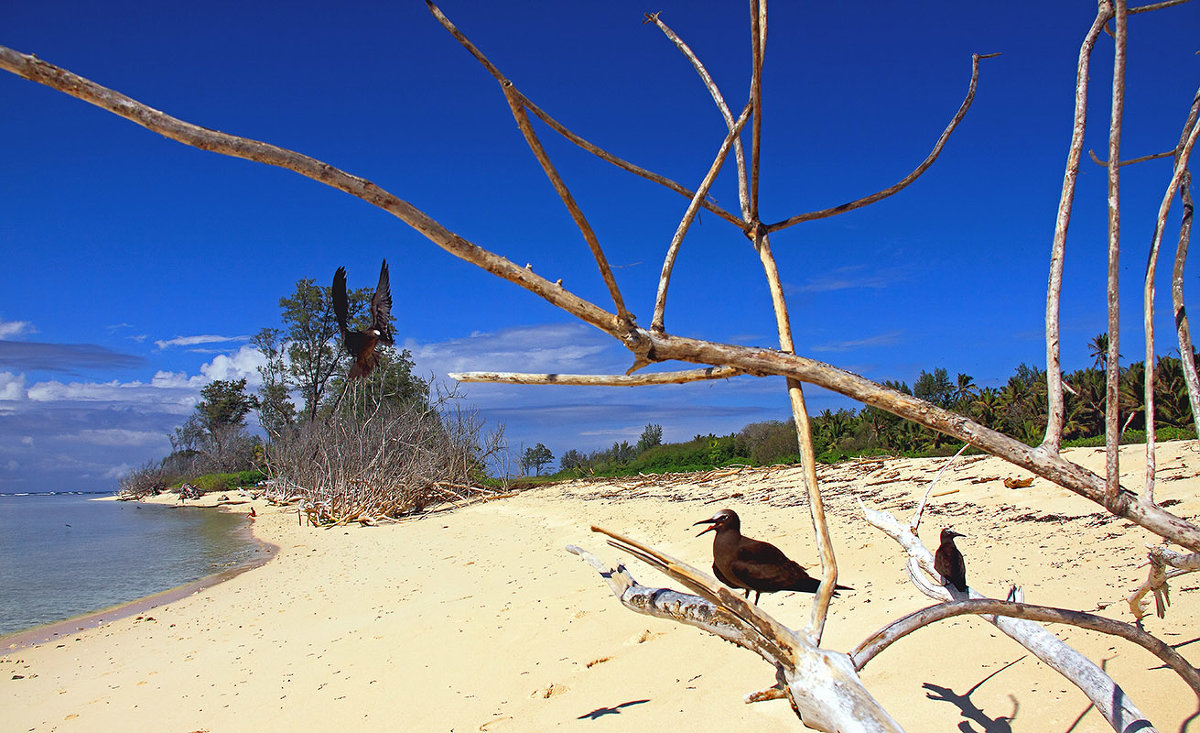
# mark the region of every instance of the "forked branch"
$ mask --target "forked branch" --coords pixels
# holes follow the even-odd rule
[[[638,584],[624,567],[609,569],[589,553],[574,546],[566,548],[597,570],[623,605],[637,612],[692,625],[755,652],[775,667],[777,680],[808,727],[823,731],[874,733],[899,732],[901,728],[862,685],[847,655],[814,647],[762,611],[720,585],[715,579],[678,560],[626,537],[593,527],[613,539],[610,544],[630,553],[686,586],[699,595],[682,594],[663,588],[647,588]]]
[[[849,655],[859,671],[872,659],[894,642],[923,627],[945,619],[963,615],[985,615],[1016,618],[1046,623],[1059,623],[1117,636],[1140,646],[1155,655],[1179,675],[1200,699],[1200,673],[1175,650],[1155,637],[1130,624],[1084,612],[988,598],[975,598],[949,602],[927,607],[895,621],[866,639]]]
[[[835,207],[797,215],[767,226],[767,231],[773,233],[799,223],[831,217],[872,204],[895,194],[907,187],[923,174],[936,160],[952,134],[965,116],[971,105],[975,96],[979,74],[979,60],[997,57],[998,53],[984,55],[976,54],[972,56],[972,72],[968,92],[965,99],[925,160],[907,176],[892,186],[859,199]]]
[[[1118,685],[1101,669],[1077,651],[1032,621],[992,614],[983,617],[1076,685],[1092,702],[1096,709],[1116,731],[1153,730],[1152,725]],[[907,568],[915,586],[925,595],[941,600],[951,600],[950,591],[928,579],[938,577],[933,565],[933,555],[920,541],[910,525],[901,524],[891,513],[862,507],[867,522],[884,532],[902,547],[907,557]],[[976,599],[983,597],[969,587],[966,594]],[[865,648],[866,642],[859,647]]]

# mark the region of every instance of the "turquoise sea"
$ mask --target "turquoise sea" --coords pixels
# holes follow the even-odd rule
[[[170,589],[250,561],[262,550],[246,530],[245,516],[205,509],[98,500],[112,492],[92,493],[0,494],[0,636],[120,604]]]

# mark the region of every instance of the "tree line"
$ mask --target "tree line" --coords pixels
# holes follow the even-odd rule
[[[777,420],[748,424],[738,432],[726,436],[696,435],[689,441],[662,445],[662,426],[648,425],[635,446],[621,440],[608,448],[587,452],[573,448],[563,452],[557,476],[616,475],[644,472],[701,470],[728,464],[764,465],[799,462],[794,422]],[[990,428],[1014,436],[1033,446],[1039,444],[1044,436],[1048,407],[1045,369],[1022,362],[1002,387],[978,387],[972,375],[957,373],[953,379],[946,368],[923,370],[911,386],[902,381],[885,381],[886,386],[971,418]],[[959,445],[950,438],[875,407],[865,406],[860,409],[826,409],[811,419],[814,448],[820,462],[831,463],[854,456],[878,454],[943,455]],[[1088,343],[1093,364],[1064,375],[1065,399],[1064,445],[1103,445],[1106,367],[1108,334],[1099,334]],[[1155,360],[1154,419],[1159,440],[1196,437],[1181,360],[1168,354]],[[1119,369],[1119,397],[1123,439],[1129,443],[1144,440],[1145,418],[1144,390],[1145,362],[1136,362]]]

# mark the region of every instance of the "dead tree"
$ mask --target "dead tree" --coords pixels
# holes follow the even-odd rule
[[[1123,0],[1102,0],[1080,50],[1074,128],[1052,246],[1046,310],[1046,344],[1049,411],[1045,441],[1036,449],[969,419],[795,352],[787,308],[770,236],[798,224],[839,215],[895,195],[918,179],[935,161],[972,104],[984,55],[974,55],[966,98],[922,163],[894,185],[839,206],[765,222],[759,209],[759,170],[762,157],[762,76],[767,30],[766,0],[750,0],[751,70],[748,100],[736,114],[696,54],[656,13],[646,17],[689,59],[716,104],[727,128],[708,172],[694,190],[611,154],[566,128],[526,96],[431,3],[432,15],[496,78],[524,138],[587,242],[613,303],[610,310],[452,232],[412,204],[367,181],[308,156],[273,145],[208,129],[173,117],[35,57],[0,47],[0,67],[108,110],[171,139],[206,150],[285,168],[355,196],[396,216],[444,250],[529,291],[619,340],[630,350],[634,362],[625,375],[537,375],[485,372],[457,375],[462,381],[503,381],[530,384],[603,384],[627,386],[730,377],[784,375],[795,422],[815,535],[822,562],[821,583],[807,627],[795,633],[719,586],[712,578],[647,547],[608,532],[615,544],[676,578],[698,595],[676,594],[639,586],[623,568],[611,571],[584,551],[572,548],[603,573],[613,590],[630,609],[693,624],[754,651],[775,664],[779,686],[755,698],[787,696],[806,724],[826,731],[888,731],[900,729],[858,680],[857,672],[883,640],[955,612],[1052,620],[1108,630],[1152,649],[1199,691],[1192,668],[1146,639],[1086,615],[1001,601],[958,600],[914,619],[903,619],[869,639],[853,655],[821,648],[821,638],[838,570],[823,508],[802,384],[814,384],[884,410],[995,455],[1078,494],[1192,552],[1188,555],[1159,552],[1148,583],[1130,602],[1136,609],[1148,591],[1165,600],[1166,564],[1186,571],[1200,566],[1200,527],[1165,510],[1153,500],[1153,433],[1149,433],[1147,477],[1139,492],[1120,485],[1116,451],[1119,428],[1116,382],[1119,346],[1117,260],[1120,249],[1120,176],[1121,140],[1126,35],[1129,15],[1181,4],[1175,0],[1129,9]],[[1109,154],[1109,336],[1106,476],[1101,477],[1064,458],[1059,451],[1065,409],[1059,353],[1058,318],[1065,246],[1087,119],[1087,87],[1092,48],[1111,22],[1115,52]],[[643,329],[629,311],[598,238],[553,163],[532,124],[531,115],[571,142],[611,164],[679,194],[689,202],[665,254],[651,326]],[[779,349],[748,347],[672,335],[665,325],[665,305],[674,261],[693,220],[702,208],[741,230],[759,258],[774,308]],[[1174,172],[1164,194],[1147,272],[1145,300],[1148,354],[1152,354],[1153,274],[1169,205],[1177,192],[1187,210],[1177,249],[1173,292],[1182,354],[1192,354],[1182,302],[1182,273],[1191,218],[1188,164],[1198,130],[1194,105],[1173,152]],[[1116,730],[1151,730],[1149,723],[1101,671],[1084,666],[1068,648],[1061,656],[1075,661],[1054,666],[1094,698],[1108,694],[1110,704],[1097,703]],[[732,151],[737,171],[739,206],[735,213],[718,206],[707,194]],[[701,365],[701,369],[646,375],[633,374],[649,364],[670,361]],[[913,566],[929,571],[928,551],[898,532]],[[1200,389],[1194,369],[1187,374],[1193,406],[1200,425]],[[1152,364],[1147,364],[1146,403],[1152,406]],[[914,583],[935,590],[919,571],[912,570]],[[1021,643],[1046,643],[1040,636]]]

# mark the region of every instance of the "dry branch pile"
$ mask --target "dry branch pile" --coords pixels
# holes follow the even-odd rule
[[[268,454],[269,493],[275,501],[298,503],[313,525],[343,524],[353,522],[369,524],[419,512],[439,503],[460,501],[498,493],[480,484],[481,466],[500,446],[500,434],[483,435],[482,422],[473,414],[457,409],[452,394],[429,401],[402,403],[381,401],[365,414],[344,414],[304,424],[273,442]]]

